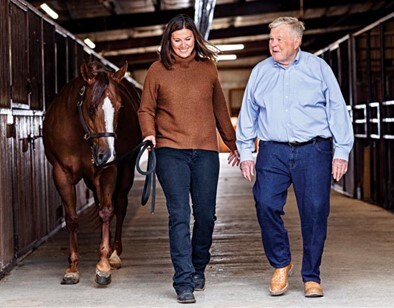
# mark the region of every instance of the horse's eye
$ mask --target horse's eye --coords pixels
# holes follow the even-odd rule
[[[95,108],[93,106],[89,106],[88,111],[89,115],[92,116],[95,114]]]

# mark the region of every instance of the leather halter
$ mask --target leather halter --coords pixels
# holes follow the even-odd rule
[[[110,137],[116,138],[116,133],[112,132],[107,132],[97,133],[91,132],[84,118],[82,110],[82,107],[84,95],[86,89],[86,85],[83,85],[80,90],[79,97],[77,105],[80,121],[83,128],[85,132],[84,138],[89,144],[89,145],[93,144],[91,139],[95,138]]]

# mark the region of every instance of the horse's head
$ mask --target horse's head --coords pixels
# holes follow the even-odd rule
[[[80,100],[78,104],[82,125],[85,131],[85,137],[92,149],[93,159],[94,166],[102,166],[114,160],[116,156],[115,149],[115,130],[117,125],[118,115],[120,109],[122,105],[121,96],[119,90],[119,83],[124,76],[127,70],[127,62],[117,71],[114,73],[107,71],[101,64],[94,62],[81,65],[81,73],[82,77],[85,81],[85,86],[81,89]]]

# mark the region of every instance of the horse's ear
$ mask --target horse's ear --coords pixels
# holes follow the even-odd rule
[[[122,80],[125,75],[127,71],[128,66],[128,62],[126,60],[124,64],[118,71],[117,71],[113,74],[112,78],[118,83]]]
[[[94,83],[95,81],[94,75],[92,73],[89,69],[89,68],[86,63],[83,63],[80,68],[81,74],[83,79],[90,85]]]

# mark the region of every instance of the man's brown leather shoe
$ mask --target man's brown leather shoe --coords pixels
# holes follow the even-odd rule
[[[323,290],[320,284],[316,282],[312,281],[307,281],[309,282],[305,282],[304,287],[304,291],[305,297],[321,297],[324,295]]]
[[[288,276],[292,275],[293,269],[293,265],[291,262],[288,266],[281,268],[279,268],[275,269],[271,282],[269,289],[269,291],[272,296],[276,296],[284,294],[287,291],[288,287]]]

